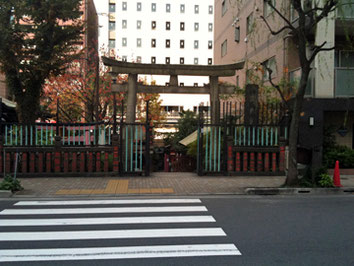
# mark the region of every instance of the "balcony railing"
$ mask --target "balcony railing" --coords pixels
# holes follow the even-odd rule
[[[342,0],[341,3],[341,4],[337,9],[337,17],[341,19],[354,19],[354,3],[352,3],[352,0]]]
[[[335,68],[335,96],[338,97],[354,97],[354,68]]]

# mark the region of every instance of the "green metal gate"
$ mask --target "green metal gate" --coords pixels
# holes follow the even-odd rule
[[[149,149],[150,136],[147,124],[133,123],[132,124],[120,123],[120,131],[120,166],[119,168],[122,175],[141,174],[149,175]]]

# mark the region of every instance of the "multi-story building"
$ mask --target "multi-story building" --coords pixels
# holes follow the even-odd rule
[[[179,0],[133,0],[129,1],[115,0],[106,0],[107,4],[109,17],[108,28],[108,36],[100,30],[100,37],[104,38],[108,37],[108,48],[120,58],[129,62],[134,62],[164,64],[194,64],[211,65],[213,61],[214,11],[214,5],[213,0],[197,0],[193,1]],[[185,109],[190,109],[202,102],[209,102],[209,95],[175,95],[161,94],[163,105],[170,106],[178,106],[183,105]],[[190,86],[197,85],[202,86],[209,81],[207,77],[199,77],[179,76],[179,83]],[[146,78],[148,82],[154,81],[159,85],[163,85],[169,82],[169,76],[153,76]],[[105,13],[105,7],[102,12]]]
[[[326,47],[335,46],[334,50],[322,52],[315,58],[310,75],[303,108],[303,115],[301,119],[299,140],[301,145],[312,152],[314,159],[321,152],[323,140],[323,131],[326,126],[332,125],[339,129],[335,135],[338,143],[354,148],[354,138],[353,134],[354,120],[354,89],[354,52],[352,44],[348,46],[347,40],[353,38],[354,6],[352,0],[342,0],[342,6],[318,24],[308,49],[314,44],[321,44],[327,40]],[[295,42],[286,30],[280,34],[273,36],[260,16],[265,17],[272,29],[279,29],[286,24],[264,0],[239,1],[235,0],[215,0],[214,64],[225,64],[240,60],[246,60],[245,70],[238,71],[238,75],[224,80],[243,87],[249,80],[251,73],[257,64],[272,69],[272,80],[277,84],[282,78],[292,81],[296,81],[302,75]],[[297,27],[297,14],[291,6],[290,0],[284,1],[273,1],[277,8]],[[269,80],[268,72],[264,71],[261,75],[264,81]],[[341,128],[347,128],[347,133],[342,135]],[[311,0],[306,2],[311,4]]]

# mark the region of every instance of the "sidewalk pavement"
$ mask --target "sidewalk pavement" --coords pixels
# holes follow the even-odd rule
[[[210,194],[245,194],[245,188],[276,188],[282,186],[285,181],[285,176],[209,176],[199,176],[194,173],[185,173],[181,172],[173,173],[156,172],[147,177],[142,176],[134,177],[73,177],[51,178],[19,178],[24,190],[16,193],[12,196],[45,197],[80,196],[106,196],[142,195],[187,195]],[[342,176],[341,180],[343,187],[354,187],[354,176]]]

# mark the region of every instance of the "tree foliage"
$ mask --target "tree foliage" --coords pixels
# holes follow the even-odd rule
[[[80,0],[0,0],[0,59],[1,71],[5,73],[6,83],[10,91],[14,96],[16,102],[20,121],[28,123],[34,122],[38,114],[40,103],[40,98],[43,92],[43,85],[48,77],[62,73],[67,65],[79,56],[78,49],[79,41],[82,37],[81,35],[83,26],[79,19],[81,15],[80,8]]]
[[[176,126],[178,130],[174,133],[170,133],[165,140],[164,139],[166,145],[170,145],[171,149],[172,149],[178,152],[185,152],[187,151],[187,147],[183,146],[178,142],[185,138],[196,130],[197,130],[198,124],[198,120],[194,112],[188,110],[186,111],[182,111],[180,114],[181,116]]]

